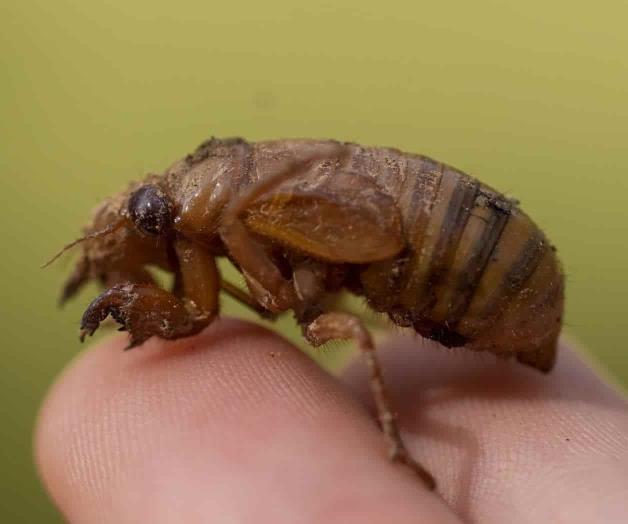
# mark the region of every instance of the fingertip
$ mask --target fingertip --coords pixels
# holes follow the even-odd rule
[[[221,418],[238,418],[237,410],[262,413],[281,397],[267,380],[287,375],[298,381],[322,373],[295,348],[279,336],[255,324],[233,319],[221,319],[197,336],[173,341],[153,339],[130,351],[125,351],[127,335],[116,335],[98,342],[80,353],[65,369],[50,390],[40,410],[34,438],[35,460],[41,476],[52,498],[68,518],[83,522],[86,515],[111,506],[112,486],[116,483],[132,483],[133,466],[147,458],[143,455],[163,448],[166,440],[173,447],[186,440],[191,451],[206,434],[210,442],[213,429],[221,423]],[[290,409],[316,409],[316,402],[307,391],[293,393]]]
[[[609,386],[566,341],[560,343],[556,367],[547,375],[511,359],[499,358],[492,354],[472,352],[464,348],[448,349],[416,337],[398,337],[383,345],[378,352],[394,406],[398,409],[401,431],[412,454],[421,458],[438,480],[439,488],[445,499],[464,519],[481,522],[530,521],[541,515],[548,522],[569,506],[570,513],[588,522],[593,501],[603,496],[607,503],[600,515],[600,521],[613,522],[624,500],[619,492],[625,484],[628,461],[628,412],[625,397]],[[366,405],[371,404],[367,375],[361,365],[351,364],[342,379]]]
[[[388,463],[381,434],[360,406],[333,379],[282,338],[258,326],[234,320],[220,320],[198,336],[171,342],[153,340],[129,352],[121,352],[126,343],[124,336],[108,339],[83,352],[58,379],[42,408],[36,435],[36,454],[41,475],[53,500],[70,522],[205,522],[209,520],[243,522],[381,522],[387,519],[402,524],[432,514],[432,522],[457,522],[440,500],[424,490],[409,473]]]

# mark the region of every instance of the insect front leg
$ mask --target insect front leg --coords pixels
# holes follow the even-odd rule
[[[380,423],[388,444],[390,461],[401,462],[411,468],[424,482],[430,491],[435,488],[435,481],[431,474],[413,459],[406,448],[401,438],[396,415],[391,406],[383,376],[381,367],[375,353],[375,348],[370,334],[360,319],[352,315],[344,313],[324,313],[303,327],[305,336],[312,345],[318,346],[334,339],[354,339],[366,360],[370,374],[370,387],[375,403]]]
[[[175,241],[175,250],[178,260],[177,288],[175,293],[169,292],[151,283],[126,282],[117,284],[106,290],[89,305],[83,316],[81,323],[81,340],[94,333],[104,319],[109,315],[122,325],[121,329],[129,332],[130,338],[128,349],[137,346],[152,336],[157,336],[164,339],[175,339],[193,335],[199,332],[210,323],[218,315],[218,296],[220,279],[214,258],[199,245],[183,239]]]

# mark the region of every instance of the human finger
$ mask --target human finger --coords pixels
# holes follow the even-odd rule
[[[125,339],[109,339],[84,352],[57,381],[42,410],[36,440],[37,462],[50,495],[70,522],[91,523],[179,522],[262,523],[352,523],[455,523],[459,522],[437,495],[426,490],[404,467],[388,464],[381,434],[364,409],[337,382],[282,339],[255,325],[224,319],[196,337],[168,343],[156,339],[128,353],[121,352]]]
[[[394,339],[379,351],[386,377],[408,447],[430,470],[439,481],[439,492],[463,520],[486,523],[560,522],[579,523],[628,521],[628,410],[624,395],[611,386],[566,344],[561,344],[557,366],[550,374],[544,375],[513,360],[503,360],[489,354],[474,353],[463,348],[448,350],[415,337]],[[344,378],[366,405],[370,403],[365,369],[359,363],[350,367]]]

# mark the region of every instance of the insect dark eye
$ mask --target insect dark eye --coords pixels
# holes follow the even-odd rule
[[[152,235],[159,235],[165,231],[169,226],[171,222],[171,211],[169,201],[162,191],[157,187],[153,185],[144,185],[138,189],[131,195],[128,205],[128,212],[137,229],[145,233]]]

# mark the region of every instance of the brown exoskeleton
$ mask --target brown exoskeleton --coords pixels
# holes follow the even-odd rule
[[[374,310],[387,313],[395,324],[408,327],[449,347],[460,346],[516,357],[519,361],[545,372],[553,367],[563,308],[563,276],[553,248],[536,225],[511,201],[470,176],[423,156],[335,141],[281,140],[251,144],[238,139],[211,139],[159,175],[151,175],[100,206],[86,230],[81,259],[63,288],[62,301],[72,297],[90,278],[100,281],[107,289],[89,305],[81,321],[81,339],[92,334],[109,314],[130,333],[130,348],[153,336],[171,340],[196,334],[218,316],[220,289],[266,316],[292,309],[308,341],[316,346],[333,339],[354,339],[367,359],[379,419],[389,445],[390,459],[410,465],[431,489],[435,481],[406,451],[388,400],[372,340],[362,321],[352,314],[324,310],[324,298],[345,289],[364,298]],[[214,258],[226,255],[246,279],[248,293],[221,279]],[[175,273],[173,290],[158,288],[145,267],[148,263]]]

